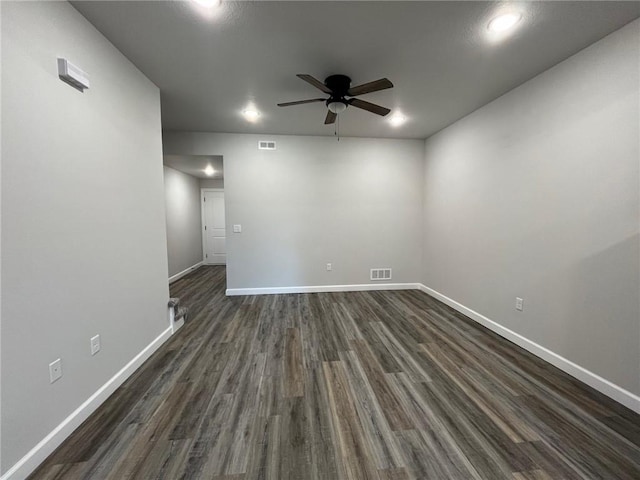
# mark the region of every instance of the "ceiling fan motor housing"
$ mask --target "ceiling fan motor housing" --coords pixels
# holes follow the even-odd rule
[[[342,75],[331,75],[325,79],[325,84],[332,92],[331,97],[326,102],[328,109],[333,113],[338,114],[346,110],[348,103],[344,97],[346,96],[352,80],[348,76]]]
[[[325,79],[325,85],[331,89],[335,96],[345,96],[350,87],[351,80],[348,76],[339,74],[337,75],[331,75]]]

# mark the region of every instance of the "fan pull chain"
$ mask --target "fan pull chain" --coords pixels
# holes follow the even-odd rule
[[[339,133],[339,129],[340,115],[337,115],[335,125],[334,135],[337,136],[337,140],[339,143],[340,138]]]

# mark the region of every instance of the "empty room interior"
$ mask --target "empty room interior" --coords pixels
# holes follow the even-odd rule
[[[233,0],[61,1],[0,1],[1,101],[0,220],[0,480],[108,479],[225,480],[636,480],[640,479],[640,1],[237,1]]]

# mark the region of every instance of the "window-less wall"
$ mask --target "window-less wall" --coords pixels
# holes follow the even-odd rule
[[[165,166],[164,171],[165,198],[166,212],[169,277],[179,274],[202,261],[201,200],[200,179]]]
[[[639,220],[640,191],[639,52],[640,21],[635,21],[426,140],[423,284],[631,392],[640,394]],[[515,310],[515,297],[524,298],[524,311]]]
[[[159,90],[67,2],[0,2],[2,46],[2,226],[1,439],[2,473],[11,467],[166,329],[168,293]],[[58,79],[56,57],[63,55],[89,73],[92,87],[83,94]],[[61,357],[64,376],[51,385],[48,364]],[[103,348],[95,357],[90,355],[90,337],[100,333]],[[25,478],[24,471],[13,478]]]
[[[224,155],[228,289],[278,287],[369,284],[370,268],[389,267],[393,269],[392,283],[415,282],[419,279],[424,141],[353,138],[318,137],[164,132],[164,154],[207,155]],[[276,140],[277,151],[258,150],[258,140]],[[242,233],[233,233],[233,224],[242,224]],[[326,263],[332,263],[332,271],[327,271]]]

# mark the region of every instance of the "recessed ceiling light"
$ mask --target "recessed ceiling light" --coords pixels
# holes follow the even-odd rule
[[[209,165],[204,169],[204,173],[208,176],[213,176],[215,172],[215,171],[211,165]]]
[[[390,124],[395,127],[402,125],[406,121],[406,117],[401,114],[394,114],[389,120]]]
[[[260,113],[257,110],[253,109],[245,109],[242,113],[246,120],[250,122],[255,122],[260,117]]]
[[[488,29],[492,32],[497,33],[501,33],[506,31],[514,27],[519,23],[523,16],[519,13],[513,12],[509,12],[497,16],[490,21],[488,25]]]
[[[220,6],[221,2],[221,0],[192,0],[196,3],[206,8],[212,8]]]

